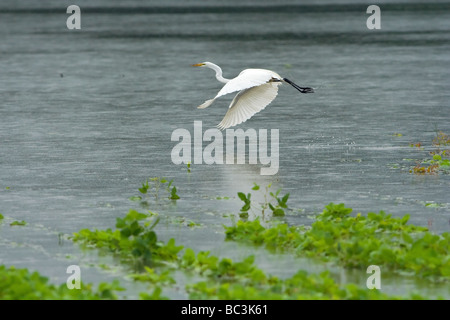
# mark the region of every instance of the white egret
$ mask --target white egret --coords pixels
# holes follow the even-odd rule
[[[205,62],[194,64],[195,67],[206,67],[215,71],[217,80],[225,84],[215,97],[201,104],[198,108],[203,109],[209,107],[217,98],[230,93],[239,91],[234,98],[231,103],[228,110],[223,119],[217,126],[221,130],[231,127],[244,122],[263,109],[274,100],[278,92],[278,86],[284,82],[289,84],[302,93],[314,93],[313,88],[307,87],[302,87],[270,70],[260,69],[245,69],[236,77],[232,79],[223,78],[222,73],[222,69],[217,65],[210,62]]]

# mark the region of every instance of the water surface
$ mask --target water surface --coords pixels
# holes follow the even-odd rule
[[[267,1],[255,6],[251,1],[201,3],[195,2],[134,2],[96,1],[82,6],[82,29],[77,31],[66,29],[66,4],[54,1],[22,2],[5,1],[0,6],[0,95],[0,212],[7,218],[0,226],[0,263],[37,270],[59,284],[65,282],[69,263],[83,266],[83,281],[98,282],[120,276],[121,271],[106,273],[95,266],[105,259],[82,251],[61,236],[81,229],[114,227],[115,219],[140,206],[128,200],[147,177],[162,176],[174,179],[181,198],[175,205],[168,203],[151,208],[167,219],[156,228],[163,241],[172,237],[185,246],[239,259],[255,252],[253,248],[224,242],[223,225],[233,223],[228,216],[239,211],[242,202],[235,196],[238,191],[248,192],[255,182],[263,186],[270,183],[290,194],[289,204],[292,209],[285,220],[293,224],[306,224],[330,202],[343,202],[355,212],[386,211],[399,217],[410,213],[412,223],[428,227],[436,233],[448,232],[450,228],[449,175],[410,175],[408,168],[416,164],[403,159],[425,159],[438,129],[450,134],[449,120],[450,2],[382,3],[382,30],[367,30],[366,2],[309,2],[303,7],[291,0],[275,5]],[[196,106],[215,95],[221,87],[210,70],[189,67],[201,61],[213,61],[223,68],[225,77],[234,77],[244,68],[255,67],[271,69],[301,85],[316,87],[315,94],[302,95],[292,88],[283,85],[273,104],[238,127],[245,129],[278,129],[280,134],[279,172],[273,176],[260,176],[261,165],[193,165],[190,175],[184,165],[174,165],[171,160],[171,134],[177,127],[193,131],[194,121],[202,120],[203,130],[214,127],[221,120],[232,97],[225,97],[206,110],[197,110]],[[312,272],[329,268],[339,279],[343,270],[283,255],[273,255],[258,249],[257,262],[268,272],[287,276],[302,268]],[[450,293],[446,290],[418,284],[395,276],[382,290],[401,294],[416,289],[425,294]],[[195,221],[204,227],[192,229],[174,221],[179,218]],[[345,277],[364,285],[367,275],[354,273]],[[12,220],[26,220],[26,227],[9,227]],[[186,298],[185,293],[168,291],[172,298]],[[408,144],[422,142],[426,149],[411,148]],[[135,297],[140,288],[130,288],[129,297]],[[425,203],[439,203],[439,208],[425,207]],[[228,200],[215,200],[219,196],[232,198]]]

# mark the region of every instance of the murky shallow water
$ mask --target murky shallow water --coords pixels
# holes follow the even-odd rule
[[[113,227],[115,219],[138,205],[128,200],[146,178],[157,176],[173,178],[181,196],[176,205],[165,205],[155,208],[168,221],[157,226],[157,233],[164,241],[174,236],[179,243],[197,250],[211,250],[213,254],[241,258],[254,252],[253,248],[224,242],[222,224],[231,224],[230,218],[222,215],[238,212],[242,202],[235,196],[237,191],[248,192],[255,182],[263,186],[271,183],[291,194],[289,204],[294,210],[285,218],[289,223],[306,224],[330,202],[343,202],[355,212],[386,211],[398,216],[410,213],[412,223],[425,226],[438,233],[450,230],[449,175],[416,176],[394,166],[407,167],[415,164],[402,159],[424,159],[427,151],[409,147],[410,143],[420,142],[429,147],[437,129],[450,133],[449,90],[450,5],[445,2],[401,8],[382,4],[382,30],[371,31],[366,28],[365,4],[344,5],[299,7],[276,6],[274,10],[242,5],[241,11],[224,8],[215,3],[205,9],[194,2],[186,2],[175,11],[165,2],[157,3],[161,12],[136,7],[147,5],[137,1],[121,10],[110,9],[114,2],[91,4],[92,9],[82,7],[82,30],[70,31],[65,28],[65,7],[48,0],[37,10],[20,9],[15,3],[4,2],[0,16],[1,53],[0,58],[0,211],[7,219],[0,227],[0,263],[37,270],[59,284],[66,281],[66,266],[73,264],[83,265],[83,282],[100,282],[116,277],[121,273],[107,273],[91,266],[103,259],[81,251],[69,241],[61,241],[59,234],[70,234],[84,228]],[[174,165],[171,160],[172,131],[181,127],[193,132],[194,121],[202,120],[203,130],[214,127],[223,117],[230,98],[222,99],[206,110],[195,109],[197,105],[214,96],[221,87],[210,70],[190,68],[191,63],[211,61],[222,66],[226,77],[233,77],[246,67],[261,67],[274,70],[302,85],[316,87],[316,94],[302,95],[287,86],[280,88],[278,97],[269,107],[239,127],[245,129],[278,129],[280,134],[279,172],[274,176],[260,176],[261,165],[193,165],[190,175],[184,165]],[[257,259],[260,267],[271,273],[289,275],[301,268],[312,271],[328,267],[283,255],[277,256],[258,250]],[[386,281],[383,291],[397,293],[418,289],[425,294],[450,294],[448,290],[395,277]],[[203,224],[202,228],[190,229],[174,221],[178,216]],[[350,273],[346,278],[363,284],[367,276]],[[26,220],[27,227],[8,227],[11,220]],[[183,292],[168,292],[174,298],[186,298]],[[439,208],[424,207],[429,201],[440,204]],[[131,288],[128,296],[134,297],[138,289]],[[215,200],[219,196],[229,196],[231,200]],[[331,270],[340,278],[339,268]]]

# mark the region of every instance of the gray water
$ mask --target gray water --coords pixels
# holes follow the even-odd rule
[[[235,193],[249,192],[254,182],[290,193],[288,214],[284,220],[292,224],[306,224],[330,202],[343,203],[361,213],[383,210],[399,217],[410,213],[412,223],[428,227],[437,234],[450,230],[449,175],[413,175],[408,169],[416,163],[404,159],[426,159],[437,130],[450,134],[449,99],[450,2],[381,2],[381,30],[367,30],[366,23],[368,2],[358,1],[260,2],[256,5],[250,1],[211,2],[183,1],[93,1],[78,4],[81,8],[81,30],[67,30],[67,1],[2,1],[0,8],[0,210],[6,219],[0,226],[0,263],[39,271],[56,283],[65,283],[67,265],[76,264],[82,266],[82,281],[95,283],[121,277],[123,271],[114,260],[81,250],[66,237],[83,228],[100,229],[114,226],[116,218],[124,216],[130,208],[145,209],[127,198],[138,194],[138,188],[147,177],[173,178],[181,199],[174,204],[166,201],[150,207],[164,218],[155,230],[162,240],[174,239],[184,246],[238,259],[254,253],[260,267],[272,274],[289,275],[302,268],[312,272],[329,269],[339,278],[343,270],[284,255],[276,255],[232,243],[224,243],[223,224],[230,225],[242,205]],[[315,94],[303,95],[283,84],[276,101],[237,128],[279,130],[279,172],[273,176],[260,176],[261,164],[223,165],[194,164],[188,174],[186,166],[172,164],[171,152],[176,143],[171,140],[172,131],[181,127],[193,132],[194,121],[202,121],[204,131],[220,122],[232,97],[225,96],[208,109],[198,110],[196,106],[213,97],[221,88],[212,71],[190,66],[203,61],[218,63],[230,79],[248,67],[271,69],[301,85],[315,87]],[[395,276],[382,287],[386,292],[403,294],[414,290],[424,294],[450,294],[449,290]],[[367,275],[349,273],[345,277],[364,285]],[[142,287],[128,282],[128,297],[134,298]],[[166,290],[171,298],[187,298],[183,290]],[[13,220],[26,220],[25,227],[9,227]],[[101,263],[112,265],[113,271],[106,272],[96,267]],[[201,224],[200,228],[189,228],[179,219]],[[408,144],[421,142],[426,149],[411,148]],[[438,208],[426,207],[425,203],[437,203]],[[215,197],[231,197],[225,201]]]

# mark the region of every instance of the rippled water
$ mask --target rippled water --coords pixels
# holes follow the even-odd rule
[[[450,2],[416,3],[401,2],[381,4],[381,30],[367,30],[366,2],[309,2],[302,6],[293,1],[275,5],[268,1],[255,6],[250,1],[214,2],[205,7],[197,2],[91,2],[82,7],[81,30],[67,30],[65,5],[55,1],[21,2],[5,1],[0,6],[0,211],[8,221],[25,220],[29,226],[12,228],[6,223],[0,224],[0,263],[37,270],[59,283],[65,282],[67,264],[84,265],[83,281],[96,282],[118,276],[89,267],[103,259],[83,252],[57,235],[73,233],[82,228],[112,228],[116,218],[139,205],[128,200],[146,178],[156,176],[173,178],[181,196],[176,205],[161,205],[155,209],[168,220],[158,226],[158,235],[165,240],[175,236],[177,242],[197,250],[211,250],[215,254],[243,258],[255,249],[223,242],[222,224],[232,223],[224,214],[238,212],[241,204],[235,193],[249,191],[254,182],[264,185],[271,183],[291,194],[289,204],[294,210],[285,218],[289,223],[306,224],[330,202],[343,202],[357,213],[384,210],[398,216],[411,213],[411,222],[440,233],[450,230],[449,175],[421,176],[410,174],[408,169],[414,163],[403,159],[425,159],[437,130],[449,133]],[[273,176],[260,176],[261,165],[193,165],[189,175],[185,165],[176,165],[171,162],[172,131],[182,127],[193,133],[194,121],[202,121],[203,131],[219,124],[232,97],[220,99],[208,109],[198,110],[196,106],[215,95],[221,87],[212,71],[189,66],[202,61],[213,61],[223,68],[225,77],[233,77],[247,67],[271,69],[301,85],[316,87],[315,94],[302,95],[292,88],[283,85],[275,102],[238,128],[279,130],[279,172]],[[273,273],[290,274],[301,268],[313,271],[319,267],[285,256],[274,256],[260,251],[257,258],[263,268]],[[409,291],[413,286],[432,294],[439,289],[395,278],[386,292]],[[175,221],[180,218],[202,223],[202,228],[190,229]],[[421,141],[426,150],[408,146]],[[171,292],[173,298],[185,298],[183,293]],[[437,203],[439,208],[426,207],[425,203]],[[215,200],[226,195],[231,200]],[[358,281],[360,275],[349,276]]]

